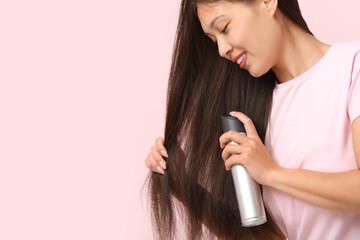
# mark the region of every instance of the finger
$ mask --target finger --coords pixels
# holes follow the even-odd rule
[[[152,167],[148,159],[149,158],[145,158],[145,164],[151,171],[152,169]]]
[[[238,145],[228,144],[224,149],[222,152],[222,157],[224,161],[227,161],[230,156],[234,154],[240,155],[238,154],[243,154],[247,149],[247,147],[246,146]]]
[[[165,157],[169,157],[168,156],[167,152],[164,146],[164,138],[160,137],[158,137],[155,142],[156,150],[157,148],[158,152],[160,152],[161,155]]]
[[[152,169],[150,170],[156,169],[157,165],[156,161],[152,158],[151,153],[149,153],[147,157],[147,161],[150,166],[149,168]]]
[[[158,166],[156,169],[156,172],[163,174],[165,173],[163,169]]]
[[[164,161],[163,157],[157,152],[155,147],[154,146],[151,152],[151,155],[152,157],[155,161],[157,166],[159,166],[163,169],[166,169],[166,161]]]
[[[234,155],[230,157],[229,157],[225,163],[225,167],[227,171],[231,170],[231,167],[235,165],[242,165],[244,159],[242,155]]]
[[[160,167],[153,167],[150,162],[148,158],[146,158],[145,161],[146,166],[150,169],[149,170],[160,173],[164,174],[164,171],[161,169],[157,169]]]
[[[221,135],[219,139],[221,149],[222,148],[223,148],[231,141],[236,142],[234,143],[242,144],[246,142],[248,140],[246,136],[242,133],[237,132],[232,130],[229,131]]]
[[[163,146],[164,140],[162,137],[158,137],[157,139],[156,137],[155,144],[156,145]]]
[[[258,134],[254,125],[251,119],[243,113],[241,112],[230,112],[230,115],[239,119],[244,125],[246,132],[247,136],[250,137],[254,137],[258,138]]]
[[[152,171],[158,172],[159,173],[164,174],[164,170],[160,167],[157,161],[152,157],[151,153],[149,153],[148,159],[150,163]]]
[[[164,170],[159,167],[155,168],[150,169],[154,172],[161,173],[159,174],[164,174],[165,173]]]

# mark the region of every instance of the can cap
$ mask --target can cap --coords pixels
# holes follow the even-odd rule
[[[245,132],[244,124],[238,119],[234,117],[230,116],[221,116],[221,120],[224,133],[225,132],[227,132],[231,130],[239,132]]]

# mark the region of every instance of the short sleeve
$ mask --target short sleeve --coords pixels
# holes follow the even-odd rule
[[[360,117],[360,51],[358,51],[355,56],[354,59],[351,77],[350,87],[349,90],[348,107],[348,111],[351,122],[353,122],[359,115]]]

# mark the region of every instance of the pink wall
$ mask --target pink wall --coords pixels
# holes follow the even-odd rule
[[[304,17],[310,29],[317,38],[329,44],[346,41],[360,40],[360,14],[359,16],[360,2],[357,0],[348,0],[344,1],[328,0],[298,0],[301,9]]]
[[[68,0],[57,1],[37,0],[29,1],[13,0],[0,2],[0,239],[70,240],[152,239],[145,198],[141,193],[141,188],[147,173],[144,160],[156,137],[163,134],[167,81],[178,11],[179,1],[164,1]],[[299,0],[304,16],[315,35],[329,44],[337,41],[360,40],[359,13],[360,3],[355,0],[348,0],[345,7],[335,0]]]

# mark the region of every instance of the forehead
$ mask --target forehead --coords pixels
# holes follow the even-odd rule
[[[221,15],[227,12],[229,3],[220,1],[222,2],[198,3],[197,6],[197,12],[198,18],[202,21],[211,19],[216,16]]]
[[[198,3],[197,6],[197,14],[203,30],[206,32],[206,31],[210,31],[211,27],[211,22],[217,17],[218,17],[222,15],[229,15],[227,6],[227,2],[215,2],[217,3],[211,2],[213,3]]]
[[[200,22],[204,31],[210,31],[210,25],[211,23],[215,18],[223,15],[224,17],[219,18],[218,22],[221,19],[225,19],[225,17],[230,18],[235,18],[240,15],[244,14],[244,10],[248,10],[249,6],[249,5],[246,4],[238,1],[234,2],[226,1],[221,1],[217,2],[212,2],[198,3],[197,6],[197,14]]]

